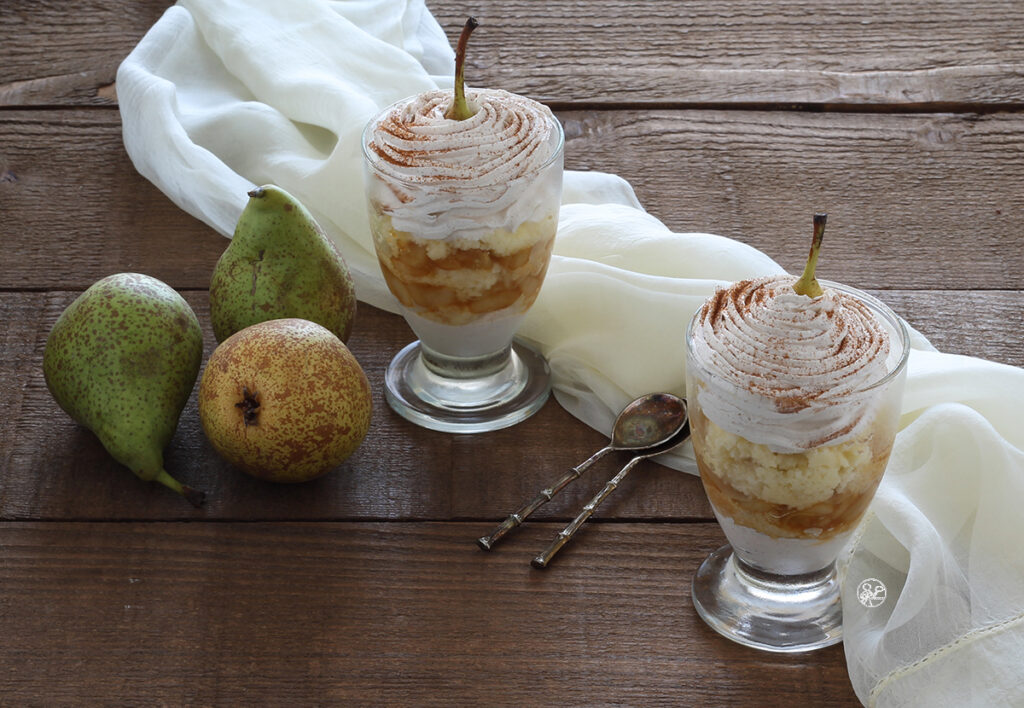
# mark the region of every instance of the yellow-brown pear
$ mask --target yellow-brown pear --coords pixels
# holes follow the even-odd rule
[[[359,447],[368,432],[372,410],[370,386],[362,368],[343,342],[324,327],[304,319],[276,319],[254,325],[237,332],[220,344],[211,356],[200,383],[199,408],[201,423],[211,444],[231,464],[256,477],[277,482],[302,482],[322,475],[342,463]]]

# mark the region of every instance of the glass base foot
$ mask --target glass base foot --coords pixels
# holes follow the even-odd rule
[[[840,642],[842,638],[842,616],[839,585],[833,563],[825,569],[816,573],[798,576],[782,576],[769,574],[755,569],[735,558],[731,546],[726,545],[713,553],[702,563],[693,580],[692,595],[694,605],[701,618],[718,633],[740,644],[771,652],[803,652],[821,648]]]
[[[528,418],[542,407],[550,394],[550,373],[547,363],[541,355],[519,342],[513,342],[507,362],[498,368],[490,367],[480,376],[468,375],[454,364],[451,369],[453,375],[447,376],[425,363],[421,343],[417,341],[403,348],[392,360],[385,375],[385,397],[392,409],[405,418],[425,428],[453,433],[479,433],[509,427]],[[466,369],[471,370],[475,364],[471,362]]]

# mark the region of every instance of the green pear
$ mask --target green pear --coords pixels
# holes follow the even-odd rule
[[[179,418],[197,378],[202,358],[202,333],[195,313],[177,292],[159,280],[140,274],[122,272],[96,282],[67,307],[53,326],[44,349],[43,366],[46,384],[59,405],[76,421],[94,432],[109,453],[143,480],[159,482],[181,494],[195,506],[201,505],[205,494],[179,483],[163,469],[163,450],[174,435]]]
[[[274,319],[299,318],[315,322],[328,329],[345,343],[350,335],[356,311],[356,299],[352,279],[345,261],[310,213],[300,202],[279,187],[266,185],[248,192],[250,199],[239,220],[232,240],[215,266],[210,287],[211,323],[218,343],[250,325]]]

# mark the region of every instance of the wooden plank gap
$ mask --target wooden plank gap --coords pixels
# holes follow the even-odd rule
[[[684,111],[781,112],[874,114],[968,114],[985,115],[995,113],[1015,113],[1024,112],[1024,102],[1016,102],[985,104],[956,102],[910,103],[886,103],[862,104],[843,102],[815,103],[727,102],[703,102],[661,101],[641,102],[633,101],[615,102],[593,101],[544,101],[554,112],[583,110],[599,112],[651,110]]]

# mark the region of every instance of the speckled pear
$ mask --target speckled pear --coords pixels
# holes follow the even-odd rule
[[[305,320],[290,318],[259,323],[230,336],[212,353],[201,380],[198,397],[200,421],[213,447],[230,463],[253,476],[276,482],[303,482],[325,474],[353,454],[366,437],[372,418],[372,395],[366,375],[346,345],[324,327]]]
[[[181,494],[196,507],[202,503],[205,494],[179,483],[163,469],[163,451],[174,435],[179,418],[197,378],[202,358],[202,333],[195,313],[177,292],[159,280],[142,274],[122,273],[105,277],[86,290],[61,314],[50,333],[44,350],[43,365],[46,384],[59,405],[76,421],[94,432],[109,453],[143,480],[159,482]]]
[[[320,324],[344,342],[348,339],[355,318],[356,298],[351,275],[343,258],[311,214],[298,200],[282,189],[273,185],[264,185],[249,192],[250,199],[239,219],[232,240],[215,266],[210,285],[211,324],[218,343],[250,325],[281,318],[300,318]]]

